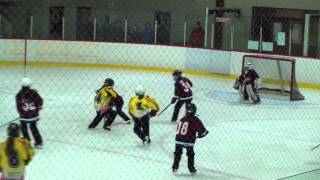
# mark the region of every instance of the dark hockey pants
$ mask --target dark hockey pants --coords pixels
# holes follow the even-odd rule
[[[122,110],[121,111],[117,111],[117,114],[125,121],[129,121],[130,119]]]
[[[107,119],[104,124],[103,127],[104,128],[106,128],[112,124],[115,119],[116,115],[117,115],[115,111],[114,110],[110,110],[104,113],[99,112],[101,111],[97,111],[97,114],[93,121],[90,123],[89,128],[95,128],[101,121],[104,117]]]
[[[149,130],[149,122],[150,118],[149,115],[150,114],[146,115],[140,118],[133,118],[134,122],[134,129],[133,129],[135,134],[143,141],[144,141],[146,136],[149,136],[149,140],[150,139]]]
[[[175,104],[174,111],[172,118],[171,122],[172,120],[172,122],[176,122],[178,118],[179,112],[181,108],[183,105],[184,104],[186,104],[191,103],[192,99],[187,99],[189,100],[177,100],[179,101]]]
[[[116,112],[117,114],[115,115],[119,115],[124,121],[129,121],[130,119],[122,110],[123,104],[124,103],[120,104],[117,106],[116,107]]]
[[[172,168],[174,169],[178,169],[179,168],[179,164],[181,159],[181,156],[183,152],[183,148],[186,148],[187,152],[188,162],[188,168],[190,172],[195,172],[196,170],[194,166],[194,155],[195,155],[194,151],[193,146],[186,146],[178,144],[176,144],[175,149],[174,156],[174,160]]]
[[[29,126],[29,127],[35,141],[35,144],[42,144],[43,142],[42,137],[37,127],[37,122],[35,121],[30,122],[24,121],[20,121],[21,132],[22,132],[24,138],[28,139],[30,142],[30,138],[28,130],[28,124]]]

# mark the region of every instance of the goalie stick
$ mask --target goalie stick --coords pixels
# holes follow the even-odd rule
[[[312,151],[317,148],[320,147],[320,144],[317,145],[310,150]]]

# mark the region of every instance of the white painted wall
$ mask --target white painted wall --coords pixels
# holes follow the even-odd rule
[[[111,64],[154,67],[187,69],[191,70],[206,71],[214,73],[223,74],[240,75],[242,63],[242,57],[246,54],[250,54],[245,52],[223,51],[204,49],[190,48],[171,46],[148,45],[140,44],[109,43],[95,42],[61,41],[34,40],[27,40],[27,60],[33,62],[56,62],[79,63]],[[296,60],[296,77],[298,82],[313,83],[320,84],[320,60],[307,58],[302,58],[298,57]],[[25,44],[24,40],[0,40],[0,61],[24,61]]]

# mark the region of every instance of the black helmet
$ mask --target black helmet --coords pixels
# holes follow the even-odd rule
[[[191,115],[195,115],[197,110],[197,109],[196,105],[192,103],[188,103],[186,106],[186,114]]]
[[[182,74],[182,71],[181,71],[177,69],[178,70],[176,70],[172,73],[174,81],[176,81],[180,79]]]
[[[7,129],[8,136],[11,137],[19,137],[20,133],[20,128],[18,124],[16,123],[10,123]]]
[[[182,75],[182,71],[181,71],[177,69],[178,70],[175,70],[172,74],[173,76],[177,76],[178,77]]]
[[[104,83],[105,83],[106,86],[113,86],[114,84],[114,80],[110,78],[107,78]]]

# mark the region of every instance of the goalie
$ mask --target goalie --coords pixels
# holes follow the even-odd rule
[[[257,92],[257,82],[259,78],[259,76],[257,72],[251,67],[252,65],[249,61],[243,68],[242,74],[239,77],[236,81],[234,85],[234,89],[236,89],[239,91],[240,97],[240,101],[243,102],[248,101],[251,103],[256,104],[260,103],[260,98]]]

